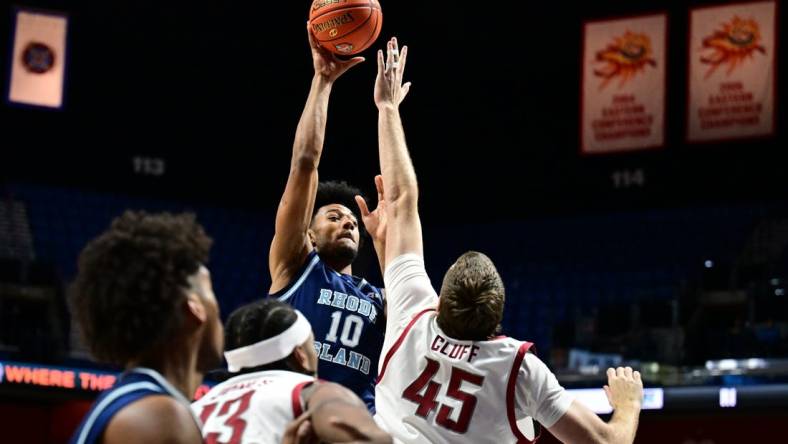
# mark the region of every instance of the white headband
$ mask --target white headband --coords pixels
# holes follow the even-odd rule
[[[237,372],[244,368],[250,368],[278,361],[290,355],[296,346],[303,344],[312,332],[311,323],[296,309],[297,318],[296,322],[279,335],[261,341],[254,344],[238,348],[224,353],[230,372]]]

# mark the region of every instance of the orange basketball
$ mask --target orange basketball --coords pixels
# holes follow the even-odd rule
[[[380,33],[382,25],[382,14],[379,2],[375,0],[314,0],[310,10],[310,23],[313,35],[321,45],[329,51],[341,55],[352,55],[360,52],[372,45]]]

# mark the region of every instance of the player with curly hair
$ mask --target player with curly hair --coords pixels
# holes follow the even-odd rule
[[[503,281],[491,259],[482,253],[470,251],[460,256],[444,275],[438,296],[425,270],[422,230],[418,207],[419,186],[406,141],[399,108],[410,89],[410,83],[402,83],[408,55],[407,45],[400,54],[397,40],[393,38],[387,44],[386,55],[378,50],[378,71],[374,91],[374,99],[379,111],[379,151],[381,170],[385,181],[388,217],[384,281],[388,290],[388,315],[383,359],[376,388],[377,423],[398,442],[439,444],[453,443],[496,444],[504,442],[532,443],[520,429],[520,423],[535,421],[545,427],[561,442],[584,443],[631,444],[635,437],[643,394],[641,375],[629,367],[608,370],[608,384],[604,389],[615,412],[607,423],[571,397],[544,363],[533,352],[533,343],[499,335],[499,326],[504,313],[505,291]]]
[[[129,211],[114,220],[109,229],[88,243],[80,255],[78,275],[72,289],[71,302],[75,316],[88,346],[98,361],[122,367],[124,371],[114,386],[98,398],[70,441],[76,444],[105,443],[201,443],[200,422],[191,412],[189,402],[205,372],[220,365],[223,346],[223,334],[218,305],[212,289],[210,274],[206,266],[212,241],[191,214],[151,214]]]

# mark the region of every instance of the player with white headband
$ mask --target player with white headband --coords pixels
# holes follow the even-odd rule
[[[337,384],[316,381],[318,357],[314,347],[314,339],[310,323],[302,314],[288,305],[273,299],[265,299],[240,307],[229,316],[226,326],[225,356],[231,378],[212,388],[202,399],[192,404],[192,409],[204,424],[202,432],[206,442],[259,443],[276,443],[315,438],[326,442],[391,442],[390,437],[377,426],[361,400],[349,390]],[[299,427],[289,426],[297,419]],[[293,436],[285,436],[286,429]]]

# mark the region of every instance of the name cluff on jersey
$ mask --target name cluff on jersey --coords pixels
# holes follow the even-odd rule
[[[463,360],[466,354],[468,355],[467,362],[471,362],[473,358],[478,354],[479,346],[468,344],[455,343],[437,334],[431,344],[431,349],[452,359]]]
[[[318,33],[327,30],[325,29],[335,28],[341,25],[355,21],[352,13],[348,12],[346,13],[321,23],[315,23],[312,27],[314,32]]]

